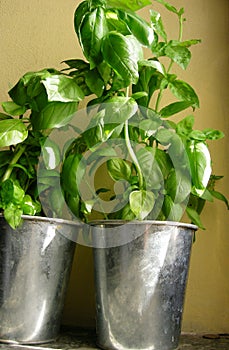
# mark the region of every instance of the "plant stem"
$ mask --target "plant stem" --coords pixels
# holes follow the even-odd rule
[[[134,164],[135,165],[139,180],[139,188],[142,189],[143,189],[144,182],[143,179],[142,171],[135,153],[132,147],[129,136],[129,127],[128,120],[126,120],[125,123],[124,132],[127,149],[132,160]],[[126,97],[130,96],[129,95],[129,87],[127,87],[126,90]]]
[[[182,41],[183,33],[183,19],[182,15],[179,15],[179,36],[178,41],[181,42]]]
[[[163,91],[163,89],[161,88],[158,94],[155,107],[155,112],[157,113],[159,109],[159,105],[162,97]]]
[[[128,121],[129,120],[125,121],[125,140],[128,151],[131,158],[134,164],[135,165],[139,180],[139,188],[142,189],[144,184],[142,172],[137,158],[135,153],[132,147],[129,136],[128,125]]]
[[[179,30],[178,41],[180,42],[182,41],[183,33],[183,19],[182,14],[180,14],[178,15],[179,21]],[[163,92],[165,90],[162,88],[160,88],[160,90],[158,94],[155,106],[155,109],[156,113],[157,113],[159,109],[159,105],[161,101]],[[169,74],[170,71],[174,63],[175,62],[171,59],[167,70],[166,73],[167,74]]]
[[[26,145],[22,146],[20,145],[9,165],[2,179],[2,182],[6,181],[11,175],[14,165],[15,164],[16,164],[19,159],[24,152],[26,148]]]

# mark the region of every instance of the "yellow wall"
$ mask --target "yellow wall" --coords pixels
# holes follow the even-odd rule
[[[7,100],[7,90],[16,82],[19,77],[27,71],[50,67],[60,68],[60,62],[64,59],[79,57],[80,53],[73,29],[73,13],[78,1],[48,0],[0,0],[0,101]],[[225,139],[210,145],[214,161],[214,170],[216,174],[225,175],[218,188],[229,196],[228,185],[229,180],[228,143],[229,119],[227,114],[228,102],[228,16],[229,4],[228,0],[176,0],[170,1],[177,7],[185,6],[187,22],[185,26],[185,38],[202,38],[202,44],[193,48],[193,59],[189,69],[183,75],[183,79],[189,82],[194,87],[200,97],[201,107],[196,113],[198,128],[210,127],[222,129],[226,135]],[[207,231],[199,231],[193,249],[183,323],[183,331],[208,332],[229,332],[229,277],[228,273],[229,253],[228,213],[222,203],[217,202],[207,205],[203,219]],[[64,314],[64,322],[70,324],[94,326],[94,301],[92,256],[90,248],[78,247]],[[172,25],[169,30],[175,31]]]

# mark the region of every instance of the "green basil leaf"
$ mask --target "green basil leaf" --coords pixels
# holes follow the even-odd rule
[[[146,218],[153,208],[155,203],[155,198],[154,193],[150,191],[140,190],[139,191],[135,191],[131,192],[129,198],[130,208],[131,210],[135,215],[138,220],[142,220]]]
[[[213,197],[214,197],[219,200],[223,201],[226,205],[228,210],[229,210],[229,203],[227,198],[221,193],[217,191],[213,190],[209,190],[209,191]]]
[[[172,159],[173,165],[176,169],[185,169],[190,175],[190,169],[189,158],[187,155],[186,149],[185,147],[185,143],[181,137],[176,133],[175,132],[173,136],[170,140],[171,143],[170,146],[167,151],[171,159]]]
[[[153,94],[156,90],[160,88],[161,81],[163,78],[163,74],[161,73],[163,70],[163,66],[156,60],[141,60],[138,62],[139,66],[139,78],[137,84],[132,86],[133,93],[137,92],[138,91],[144,91],[147,93],[147,97],[143,97],[143,98],[139,100],[139,105],[142,106],[148,107],[151,98]]]
[[[125,11],[119,10],[118,13],[119,18],[125,22],[133,35],[134,35],[141,44],[147,47],[150,47],[154,39],[154,33],[152,27],[143,19],[135,13],[131,11]]]
[[[194,117],[191,115],[186,117],[179,122],[177,123],[176,130],[179,136],[180,135],[184,135],[188,136],[191,132],[194,124]]]
[[[174,14],[179,14],[179,12],[174,6],[167,2],[163,0],[154,0],[157,2],[165,6],[165,8],[171,12],[176,13]]]
[[[212,140],[216,140],[220,139],[224,137],[224,133],[223,132],[219,130],[216,130],[209,128],[205,129],[203,131],[204,135],[205,133],[206,139]]]
[[[12,119],[12,116],[8,115],[4,113],[1,113],[0,111],[0,122],[1,120]]]
[[[183,101],[187,101],[192,103],[192,107],[194,108],[199,107],[199,100],[197,95],[194,90],[190,85],[183,81],[179,80],[174,80],[173,82],[169,82],[169,88],[174,95],[174,96]]]
[[[155,157],[156,149],[156,148],[149,147],[145,147],[138,150],[136,154],[143,176],[145,184],[147,189],[159,190],[163,184],[163,180],[162,173],[158,164]]]
[[[41,80],[42,76],[38,76],[34,75],[36,76],[32,77],[31,78],[27,84],[27,90],[26,92],[29,98],[33,99],[41,94],[45,93],[45,90],[42,84],[41,85]],[[47,75],[45,72],[44,79],[46,76],[46,75],[51,77],[51,75],[48,71]],[[35,72],[34,74],[36,74]]]
[[[183,210],[182,206],[178,203],[174,203],[172,199],[169,195],[166,195],[164,199],[162,210],[166,219],[166,220],[177,221],[179,222],[180,221],[183,214]]]
[[[68,207],[74,216],[78,217],[80,216],[80,199],[79,195],[75,196],[73,196],[69,193],[66,192],[65,195],[65,199],[68,206]]]
[[[205,230],[205,228],[202,223],[199,215],[196,210],[193,209],[189,207],[187,207],[186,210],[187,214],[191,220],[192,223],[196,225],[200,228],[204,230]]]
[[[178,101],[180,102],[176,102],[172,103],[160,110],[159,114],[164,118],[166,118],[174,115],[192,106],[192,102],[186,101]]]
[[[124,123],[125,121],[129,119],[136,113],[138,109],[138,105],[134,99],[130,97],[115,96],[117,97],[113,97],[106,101],[105,108],[104,124],[116,124],[115,126],[117,126],[117,124]]]
[[[65,192],[66,192],[72,195],[70,196],[77,197],[79,194],[79,186],[84,176],[86,167],[85,161],[81,154],[70,154],[64,161],[61,173],[61,180],[62,188],[63,188]]]
[[[135,216],[130,207],[129,203],[127,204],[122,208],[121,213],[119,212],[117,213],[116,211],[115,219],[127,220],[130,221],[135,219]]]
[[[33,85],[39,89],[39,88],[36,83],[47,77],[51,76],[53,74],[57,74],[58,72],[57,70],[50,68],[52,69],[44,69],[37,71],[33,72],[29,72],[23,75],[22,80],[24,84],[24,86],[28,87],[32,85]],[[36,91],[36,95],[38,93],[39,95],[39,91],[40,90]]]
[[[197,130],[192,130],[189,135],[190,138],[195,140],[204,141],[206,140],[206,136],[204,132]]]
[[[191,45],[195,45],[201,43],[201,40],[199,39],[190,39],[192,40],[181,41],[183,42],[173,40],[174,43],[179,43],[179,46],[188,47],[193,46]]]
[[[105,84],[106,85],[109,81],[111,77],[111,69],[104,60],[103,62],[98,65],[97,68],[98,71]]]
[[[137,0],[125,0],[127,1],[119,0],[109,0],[109,6],[117,8],[120,8],[125,10],[129,10],[136,11],[146,6],[151,4],[151,1],[149,0],[141,0],[140,2]]]
[[[24,106],[26,104],[27,100],[26,86],[25,86],[23,78],[21,78],[17,83],[8,93],[11,98],[16,104],[20,106]]]
[[[166,45],[165,50],[165,54],[181,67],[181,68],[185,70],[187,67],[190,61],[191,57],[191,53],[189,49],[183,46],[178,44],[174,44],[174,43],[175,42],[171,41]]]
[[[179,170],[181,169],[172,169],[165,184],[166,193],[169,195],[175,204],[180,203],[181,203],[186,199],[187,199],[191,192],[191,180],[187,173],[184,171]]]
[[[165,30],[164,27],[161,17],[160,13],[159,13],[156,11],[151,9],[150,12],[151,21],[153,25],[155,32],[163,38],[166,43],[167,41],[167,35]]]
[[[40,212],[41,211],[41,207],[39,203],[33,201],[30,195],[25,195],[23,199],[22,210],[23,210],[23,214],[28,215],[34,215]]]
[[[12,203],[10,203],[10,205],[6,208],[4,210],[4,217],[5,219],[12,228],[15,229],[21,224],[22,220],[21,215],[22,217],[23,212],[22,209],[18,208],[18,206],[17,206]]]
[[[80,43],[81,43],[80,33],[80,29],[84,16],[88,13],[90,9],[89,2],[87,1],[82,1],[78,6],[74,14],[74,28],[77,35],[79,39]]]
[[[99,97],[101,97],[103,93],[105,87],[104,82],[101,78],[101,77],[96,67],[86,73],[85,77],[85,81],[90,90],[94,93]]]
[[[201,196],[204,192],[208,184],[210,177],[212,169],[211,168],[211,159],[209,151],[207,145],[203,142],[201,142],[193,140],[188,144],[187,151],[189,157],[191,170],[192,180],[194,188],[194,192],[199,196]]]
[[[173,166],[170,158],[167,152],[159,149],[157,147],[155,156],[157,163],[159,166],[164,178],[168,178],[167,177],[172,167]]]
[[[44,84],[48,97],[48,101],[50,102],[54,101],[65,102],[74,102],[82,100],[84,97],[83,91],[81,89],[72,78],[62,75],[52,75],[52,76],[45,78],[47,79],[42,80],[43,86]]]
[[[124,160],[119,158],[115,158],[113,159],[109,159],[107,162],[107,166],[108,172],[111,177],[114,181],[124,180],[129,181],[131,180],[131,170],[130,165]]]
[[[134,93],[130,96],[135,100],[139,100],[140,98],[148,96],[148,94],[147,93],[143,91],[139,91],[139,92]]]
[[[26,107],[18,105],[14,102],[12,101],[2,102],[2,106],[5,112],[8,113],[13,116],[18,116],[24,114],[26,111]]]
[[[122,78],[125,83],[125,87],[130,85],[132,83],[136,83],[138,79],[138,65],[137,63],[140,58],[138,54],[136,54],[137,50],[136,49],[137,45],[134,45],[132,37],[124,36],[122,34],[111,32],[104,37],[102,44],[102,52],[104,59],[111,68],[115,71],[118,76]]]
[[[156,140],[163,145],[168,145],[172,139],[174,135],[174,132],[168,129],[163,128],[158,130],[155,136]]]
[[[88,63],[81,59],[69,59],[71,60],[66,60],[61,62],[64,63],[70,67],[68,68],[67,69],[85,70],[83,69],[88,70],[90,66],[89,63]]]
[[[213,197],[209,190],[207,188],[201,196],[201,199],[205,201],[213,202]]]
[[[62,102],[51,102],[40,112],[35,112],[32,114],[31,121],[33,126],[35,130],[41,130],[55,128],[59,128],[68,124],[73,117],[73,116],[76,111],[78,106],[77,102],[70,102],[66,103]]]
[[[14,181],[11,179],[6,179],[1,185],[1,199],[3,204],[3,208],[6,208],[10,202],[16,205],[21,205],[19,204],[23,201],[24,193],[25,195],[24,191],[19,184],[18,181]]]
[[[108,24],[109,31],[116,31],[124,35],[130,35],[131,33],[131,32],[126,23],[118,17],[118,11],[113,9],[108,9],[106,12],[107,26]]]
[[[154,59],[151,59],[147,60],[143,59],[138,62],[139,67],[149,67],[153,68],[159,72],[159,73],[164,74],[164,72],[165,70],[163,65],[158,60]]]
[[[27,129],[24,123],[19,119],[8,119],[4,120],[0,120],[0,147],[4,147],[14,145],[22,142],[27,138],[28,134],[28,133]]]
[[[103,38],[108,32],[105,13],[103,7],[97,7],[92,12],[86,13],[83,19],[82,23],[80,27],[80,38],[81,38],[80,42],[85,56],[90,63],[91,68],[94,68],[98,64],[102,62],[101,47],[101,43]]]

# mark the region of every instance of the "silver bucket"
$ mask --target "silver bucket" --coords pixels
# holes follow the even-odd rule
[[[75,239],[80,226],[69,221],[39,217],[24,216],[23,225],[16,230],[11,229],[2,216],[0,216],[0,342],[29,344],[38,343],[42,343],[54,340],[57,336],[59,331],[66,290],[69,278],[74,254],[75,244],[71,239]]]
[[[112,228],[113,234],[120,237],[120,229],[123,235],[136,237],[127,243],[118,245],[106,248],[99,248],[95,241],[94,256],[95,268],[97,340],[98,345],[104,349],[129,350],[169,350],[174,349],[178,346],[181,329],[182,313],[193,235],[197,227],[193,225],[170,222],[145,221],[141,222],[131,222],[127,223],[114,221],[114,222],[105,221],[93,223],[95,232],[95,236],[99,238],[100,242],[106,242],[106,232]]]

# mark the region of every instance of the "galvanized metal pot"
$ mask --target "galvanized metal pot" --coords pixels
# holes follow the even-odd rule
[[[73,240],[80,226],[69,221],[39,217],[23,216],[23,225],[16,230],[11,229],[2,216],[0,216],[0,342],[12,342],[28,344],[48,342],[56,338],[59,330],[66,289],[68,283],[75,247]]]
[[[95,242],[94,252],[97,318],[97,341],[99,346],[104,349],[129,350],[168,350],[175,349],[178,345],[181,328],[182,313],[192,242],[193,234],[197,226],[172,222],[145,221],[141,222],[113,222],[105,221],[94,223],[92,228],[95,232],[95,240],[102,242],[103,247],[98,248],[99,243]],[[121,237],[121,233],[133,238],[127,243],[118,242],[113,246],[105,247],[106,237],[106,232],[112,230],[117,237]]]

